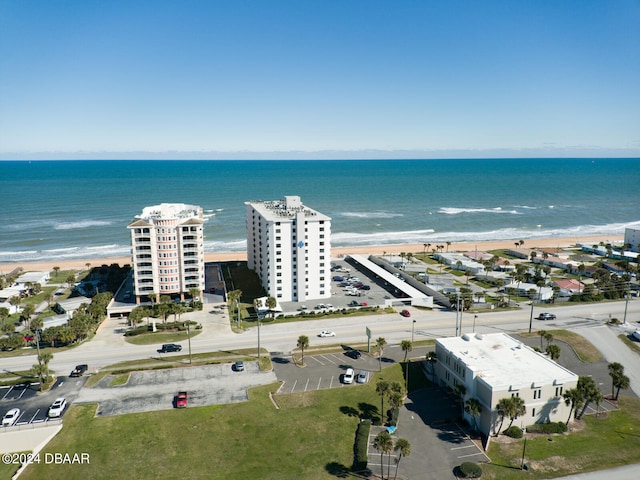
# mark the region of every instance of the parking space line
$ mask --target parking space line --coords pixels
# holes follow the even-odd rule
[[[19,399],[21,399],[24,394],[26,393],[27,389],[25,388],[23,388],[22,392],[18,398]]]
[[[297,380],[295,380],[291,389],[290,393],[293,393],[297,384]]]
[[[332,388],[332,385],[334,377],[332,376],[330,380],[330,383],[329,388]]]
[[[458,456],[457,458],[464,458],[474,456],[480,455],[484,456],[484,453],[480,452],[476,452],[476,453],[465,455]]]
[[[39,412],[41,410],[39,409],[38,408],[32,417],[29,423],[33,423],[35,418]]]
[[[319,364],[324,366],[324,363],[317,359],[318,356],[312,356],[309,358],[311,358],[317,362],[319,363]]]
[[[454,447],[450,449],[452,450],[457,450],[469,448],[473,448],[476,446],[474,445],[468,445],[460,447]]]
[[[14,387],[12,386],[11,388],[10,386],[6,394],[4,395],[2,399],[4,400],[7,397]]]
[[[320,377],[318,381],[317,391],[318,390],[319,390],[321,385],[322,377]]]
[[[309,382],[310,379],[308,377],[307,380],[304,390],[306,392],[308,388]]]

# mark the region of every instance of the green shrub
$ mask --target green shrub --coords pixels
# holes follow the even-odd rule
[[[512,438],[518,439],[523,437],[523,433],[522,429],[516,426],[511,426],[503,433],[506,435]]]
[[[459,469],[460,475],[464,478],[480,478],[482,474],[482,469],[478,464],[471,462],[465,462],[460,465]]]
[[[545,434],[560,433],[565,433],[568,429],[564,422],[552,422],[550,423],[533,424],[527,427],[527,431],[533,433],[541,433]]]
[[[354,450],[354,461],[352,470],[357,472],[365,470],[367,468],[368,458],[367,451],[368,453],[368,445],[371,422],[367,420],[359,422],[357,429]]]

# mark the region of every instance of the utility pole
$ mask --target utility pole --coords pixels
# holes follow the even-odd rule
[[[533,332],[532,331],[532,327],[533,311],[533,298],[531,301],[530,322],[529,323],[529,333]]]
[[[627,291],[625,297],[625,306],[623,320],[623,324],[626,324],[626,320],[628,307],[630,292],[630,279],[627,285]]]

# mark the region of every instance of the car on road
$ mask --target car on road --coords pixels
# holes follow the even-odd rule
[[[233,370],[237,372],[241,372],[245,369],[243,361],[239,360],[233,364]]]
[[[345,353],[345,355],[353,359],[359,359],[361,356],[361,352],[357,350],[351,349],[352,350],[347,350]]]
[[[345,384],[349,384],[353,383],[354,377],[354,372],[353,368],[347,368],[343,376],[343,383]]]
[[[537,319],[546,321],[547,320],[556,320],[556,315],[551,313],[543,312],[538,315]]]
[[[363,370],[359,372],[356,377],[356,382],[359,383],[366,383],[368,375],[366,371]]]
[[[161,353],[174,352],[179,352],[182,350],[182,346],[177,344],[163,344],[161,348],[157,351]]]
[[[325,331],[321,331],[319,335],[317,336],[322,337],[334,337],[336,336],[335,332],[326,330]]]
[[[20,409],[18,408],[13,408],[6,413],[2,420],[2,425],[3,427],[7,426],[11,426],[14,425],[20,416]]]
[[[69,376],[72,377],[79,377],[83,375],[88,369],[88,365],[86,364],[82,364],[76,366]]]
[[[186,408],[188,403],[188,394],[186,391],[182,391],[177,394],[175,402],[176,408]]]
[[[400,312],[400,315],[404,317],[411,317],[411,313],[407,310],[405,309]]]
[[[298,311],[303,311],[303,312],[308,310],[308,307],[304,305],[301,305],[298,309]]]
[[[62,414],[65,408],[67,403],[65,398],[60,397],[55,400],[50,406],[47,414],[49,418],[59,418]]]

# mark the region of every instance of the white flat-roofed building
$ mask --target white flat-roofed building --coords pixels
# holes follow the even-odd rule
[[[482,404],[482,412],[478,421],[479,430],[486,435],[497,433],[502,418],[495,407],[502,398],[518,396],[524,400],[526,408],[526,414],[515,421],[514,425],[525,426],[535,423],[567,421],[571,408],[565,404],[561,394],[577,386],[578,376],[542,354],[525,345],[504,333],[486,334],[468,334],[458,337],[436,339],[436,374],[441,385],[453,388],[459,384],[465,385],[466,393],[463,400],[475,398]],[[474,426],[473,418],[465,412],[465,418]],[[508,417],[503,428],[509,424]]]
[[[192,205],[164,203],[160,205],[145,207],[140,215],[127,227],[131,233],[134,295],[136,295],[136,303],[140,303],[140,297],[154,295],[158,300],[161,295],[170,295],[179,294],[181,299],[193,289],[198,291],[201,298],[205,283],[203,225],[203,212],[201,207]]]
[[[624,244],[629,246],[629,249],[634,252],[640,252],[640,229],[632,228],[625,228],[624,239]]]
[[[285,196],[283,200],[245,202],[246,210],[248,267],[256,272],[266,292],[279,302],[290,301],[304,301],[308,299],[322,299],[331,297],[331,274],[330,270],[331,250],[331,218],[303,205],[299,196]]]

